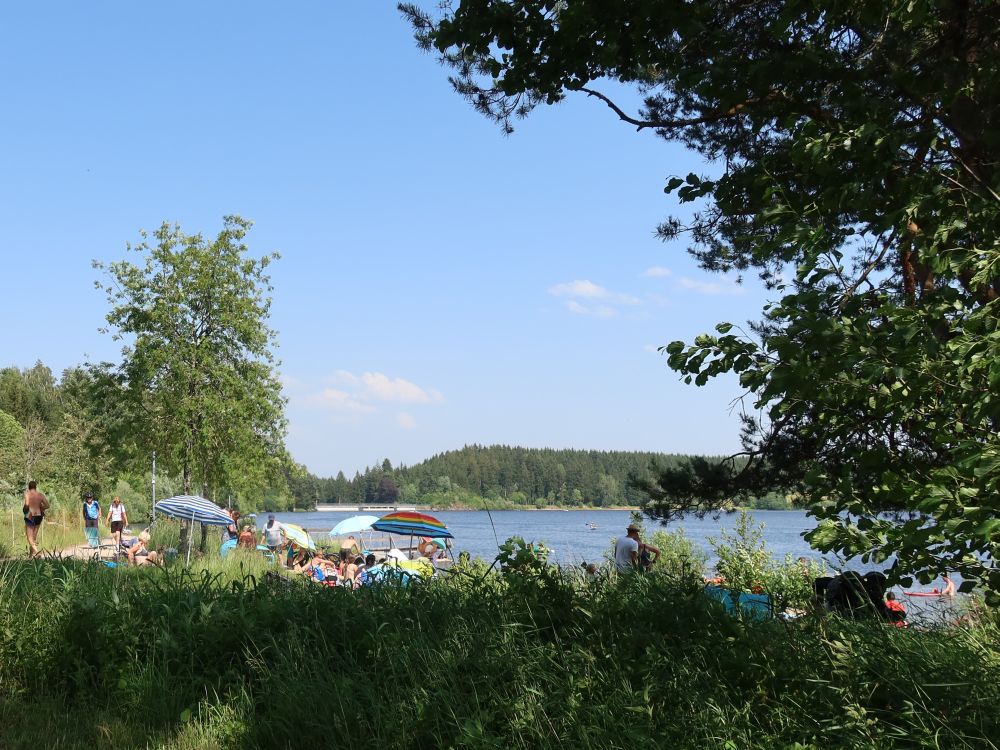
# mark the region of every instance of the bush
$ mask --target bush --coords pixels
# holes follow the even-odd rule
[[[776,561],[764,541],[764,524],[756,522],[750,514],[744,511],[739,514],[736,526],[732,531],[723,530],[718,537],[710,537],[709,542],[718,559],[716,569],[726,588],[736,591],[768,593],[779,606],[806,607],[813,595],[812,584],[816,577],[825,574],[825,565],[810,561],[793,561],[789,555],[782,561]]]

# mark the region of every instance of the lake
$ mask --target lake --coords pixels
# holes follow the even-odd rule
[[[551,560],[562,565],[578,565],[585,560],[599,562],[614,538],[623,535],[631,517],[630,511],[555,510],[515,511],[442,511],[431,514],[447,525],[455,537],[455,549],[490,561],[497,555],[497,545],[512,536],[520,536],[531,541],[542,542],[553,550]],[[782,558],[787,554],[817,559],[821,556],[810,548],[801,535],[813,525],[803,510],[785,511],[751,511],[753,518],[763,523],[766,543],[775,557]],[[735,526],[739,514],[731,514],[718,519],[687,517],[682,521],[671,523],[668,529],[683,528],[686,535],[698,544],[713,558],[708,538]],[[297,524],[309,530],[318,543],[323,543],[329,530],[343,519],[357,514],[353,512],[297,512],[275,514],[278,520]],[[647,534],[661,527],[646,519]],[[267,513],[258,515],[258,526],[266,523]],[[599,528],[590,531],[588,523],[596,523]]]

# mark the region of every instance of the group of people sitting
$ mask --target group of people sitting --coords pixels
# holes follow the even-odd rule
[[[224,541],[230,543],[235,539],[237,549],[260,550],[271,556],[285,568],[300,574],[324,586],[355,588],[368,585],[385,571],[376,556],[363,550],[358,540],[352,534],[343,539],[337,552],[306,549],[292,538],[272,513],[261,530],[259,542],[253,525],[240,525],[240,513],[234,510],[230,514],[232,521],[225,530]],[[391,567],[403,568],[407,575],[432,575],[434,561],[446,557],[446,548],[434,540],[426,537],[420,540],[411,560],[401,551],[393,549],[385,556]]]
[[[300,549],[289,549],[288,567],[293,570],[322,585],[330,587],[340,586],[356,589],[371,583],[370,569],[376,566],[376,556],[370,553],[364,557],[359,554],[354,554],[342,549],[336,557],[319,550],[313,553]]]

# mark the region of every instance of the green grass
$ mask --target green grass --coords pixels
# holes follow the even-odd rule
[[[113,569],[72,561],[11,561],[0,565],[0,748],[296,748],[345,746],[379,748],[741,748],[994,747],[990,739],[1000,737],[1000,633],[995,623],[917,631],[817,616],[795,624],[739,622],[723,614],[690,583],[662,575],[636,576],[587,584],[539,565],[497,575],[466,574],[407,588],[387,586],[354,592],[314,587],[302,581],[265,583],[266,565],[207,557],[199,569]]]

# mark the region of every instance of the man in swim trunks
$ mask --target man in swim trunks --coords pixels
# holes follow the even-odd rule
[[[30,481],[24,496],[23,508],[26,538],[29,548],[29,554],[33,557],[41,553],[37,544],[38,532],[43,520],[45,511],[50,507],[46,497],[37,488],[36,481]]]
[[[128,525],[128,519],[125,507],[122,503],[119,496],[115,496],[109,509],[106,520],[110,525],[112,536],[116,546],[116,551],[120,551],[121,545],[122,532]]]

